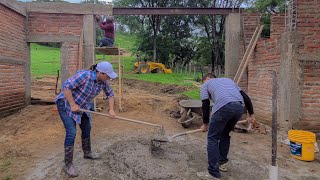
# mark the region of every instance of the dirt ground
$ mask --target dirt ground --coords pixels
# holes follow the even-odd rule
[[[93,115],[92,126],[92,144],[93,150],[101,155],[101,160],[93,161],[83,159],[80,140],[80,129],[78,129],[75,148],[74,161],[81,173],[76,179],[93,179],[116,180],[121,179],[126,180],[133,179],[190,180],[197,179],[196,172],[207,170],[206,139],[206,133],[198,133],[177,138],[174,142],[165,143],[156,151],[150,151],[151,139],[159,133],[158,129],[152,127],[110,119],[97,115]],[[55,109],[55,105],[31,105],[15,114],[1,119],[0,134],[0,179],[69,179],[62,171],[63,161],[63,145],[65,133],[63,125]],[[118,113],[119,116],[160,124],[165,127],[166,135],[171,135],[188,130],[177,123],[176,119],[172,117],[172,112],[179,111],[178,101],[187,97],[175,94],[183,91],[185,87],[163,85],[156,83],[149,83],[133,80],[124,80],[124,112]],[[232,141],[229,155],[228,172],[222,174],[222,179],[268,179],[268,166],[271,161],[271,133],[264,134],[252,133],[240,133],[232,132]],[[320,179],[320,157],[318,152],[316,156],[316,160],[312,162],[305,162],[294,159],[290,155],[289,147],[278,142],[278,162],[280,179]],[[32,88],[32,96],[41,100],[52,101],[54,97],[55,77],[47,77],[42,79],[33,79]],[[99,108],[107,106],[100,95],[97,100]],[[198,128],[201,123],[200,118],[189,130]],[[117,92],[117,81],[113,83],[113,89]],[[106,112],[105,107],[102,112]]]

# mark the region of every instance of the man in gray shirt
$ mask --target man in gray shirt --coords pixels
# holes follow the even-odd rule
[[[208,158],[208,171],[198,172],[197,175],[200,179],[219,179],[221,175],[219,170],[223,171],[227,171],[226,164],[228,160],[227,157],[230,145],[230,136],[229,134],[243,114],[243,104],[246,104],[249,114],[249,121],[255,121],[252,104],[250,99],[230,78],[216,78],[213,74],[209,73],[203,77],[203,84],[201,88],[201,94],[203,117],[203,124],[201,128],[204,132],[208,131],[208,142],[207,146]],[[213,99],[214,105],[212,111],[213,114],[209,123],[210,102],[209,99]]]

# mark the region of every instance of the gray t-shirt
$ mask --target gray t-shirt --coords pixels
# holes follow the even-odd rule
[[[238,87],[231,79],[227,78],[214,78],[209,80],[202,85],[200,93],[201,99],[202,100],[209,99],[209,93],[211,96],[212,101],[213,99],[214,105],[212,110],[213,114],[225,105],[231,102],[242,102],[242,105],[244,101],[242,96],[240,93],[241,90],[239,86]]]

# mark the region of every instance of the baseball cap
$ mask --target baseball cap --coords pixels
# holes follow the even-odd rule
[[[104,61],[99,63],[98,62],[96,69],[97,70],[100,72],[107,74],[111,79],[114,79],[118,77],[118,76],[113,70],[112,64],[106,61]]]

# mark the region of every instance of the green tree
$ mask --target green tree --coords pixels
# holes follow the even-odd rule
[[[198,39],[197,54],[195,57],[196,61],[200,61],[206,64],[212,64],[213,70],[216,65],[224,66],[224,48],[225,18],[227,17],[220,15],[210,15],[206,16],[199,16],[195,19],[194,24],[200,28],[200,38]],[[209,8],[207,7],[220,8],[233,8],[238,9],[244,3],[248,3],[248,1],[244,0],[196,0],[194,7],[202,7]],[[204,62],[206,58],[208,61]]]
[[[271,15],[277,13],[281,13],[285,12],[286,2],[286,0],[256,0],[250,2],[251,7],[251,11],[257,11],[261,13],[261,23],[264,24],[264,29],[262,33],[262,36],[265,37],[270,37],[270,19]]]

